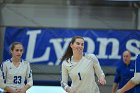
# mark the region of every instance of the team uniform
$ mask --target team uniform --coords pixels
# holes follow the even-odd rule
[[[131,80],[136,84],[137,84],[135,87],[135,92],[133,93],[140,93],[140,54],[139,54],[136,59],[135,64],[135,72],[134,76]]]
[[[1,93],[1,87],[3,89],[5,86],[2,73],[1,68],[0,70],[0,93]]]
[[[3,79],[5,83],[5,86],[2,87],[5,88],[3,87],[8,86],[14,89],[19,89],[24,87],[25,85],[25,81],[28,85],[32,86],[33,85],[32,74],[32,73],[29,62],[22,60],[21,61],[19,66],[18,67],[14,66],[14,65],[11,60],[12,59],[9,59],[2,63],[1,67],[2,69],[2,73]]]
[[[118,87],[118,89],[122,88],[134,75],[135,70],[135,66],[134,62],[130,62],[129,66],[128,64],[127,66],[124,62],[120,62],[122,63],[117,67],[115,76],[114,81],[115,83],[119,84]],[[134,93],[134,89],[132,89],[126,92],[124,93]]]
[[[79,62],[74,62],[73,60],[73,56],[71,60],[65,61],[62,63],[62,78],[61,85],[64,89],[64,87],[69,85],[67,85],[68,81],[68,77],[69,75],[72,81],[71,87],[74,93],[100,93],[99,89],[95,81],[95,73],[99,79],[102,76],[106,77],[105,76],[100,66],[99,62],[97,58],[94,54],[88,54],[84,56],[83,56]]]

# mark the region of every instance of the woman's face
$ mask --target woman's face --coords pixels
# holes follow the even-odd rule
[[[84,40],[80,38],[77,38],[73,44],[71,44],[71,47],[73,51],[73,55],[75,53],[82,54],[83,53],[84,45]]]
[[[23,46],[20,44],[16,44],[18,45],[15,45],[13,50],[11,50],[12,57],[16,59],[20,59],[23,53]]]

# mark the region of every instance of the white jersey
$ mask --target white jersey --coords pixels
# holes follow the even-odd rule
[[[4,89],[6,87],[4,83],[3,75],[1,69],[0,70],[0,88]]]
[[[3,62],[2,67],[3,78],[5,82],[6,86],[8,86],[15,89],[23,88],[25,85],[25,79],[27,83],[27,84],[31,86],[33,85],[32,74],[32,73],[29,62],[22,60],[21,61],[19,66],[18,67],[14,66],[14,65],[11,60],[5,60],[7,61]]]
[[[94,54],[88,54],[84,56],[83,56],[79,63],[73,61],[73,58],[70,62],[70,59],[67,63],[65,60],[62,64],[62,88],[64,83],[66,83],[67,85],[68,79],[68,75],[69,75],[72,81],[71,87],[74,93],[100,93],[99,89],[95,81],[95,73],[99,79],[102,76],[104,76],[104,74],[101,68],[98,60]]]

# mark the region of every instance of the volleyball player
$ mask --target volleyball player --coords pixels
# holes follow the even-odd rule
[[[63,62],[62,65],[62,78],[61,85],[64,89],[66,92],[71,93],[100,93],[98,86],[95,81],[95,74],[96,74],[98,78],[98,82],[103,85],[106,83],[105,76],[100,66],[99,62],[97,58],[94,54],[88,54],[84,56],[83,54],[84,44],[84,40],[83,38],[79,36],[74,36],[76,37],[73,37],[67,49],[65,54],[64,55],[61,60]],[[68,77],[69,75],[72,81],[72,83],[70,87],[68,84]]]
[[[27,90],[33,85],[32,74],[32,73],[29,62],[24,60],[21,58],[24,51],[24,49],[22,43],[18,42],[13,42],[10,47],[10,52],[12,56],[11,59],[9,59],[3,62],[1,66],[2,74],[4,82],[4,85],[1,87],[3,88],[5,92],[16,93],[26,93]]]

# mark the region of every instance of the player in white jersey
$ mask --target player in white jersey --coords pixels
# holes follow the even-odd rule
[[[76,37],[73,37],[70,43],[66,52],[62,58],[61,61],[63,62],[62,65],[62,76],[61,85],[64,89],[66,92],[71,93],[100,93],[99,89],[95,81],[95,74],[96,74],[98,78],[98,82],[103,85],[106,84],[105,76],[100,66],[99,62],[97,58],[94,54],[88,54],[84,56],[83,55],[84,44],[84,40],[83,38],[79,36],[74,36]],[[72,83],[70,87],[68,84],[68,77],[69,75],[72,81]]]
[[[12,55],[12,58],[2,63],[1,68],[4,81],[5,84],[1,87],[7,92],[14,93],[24,93],[33,85],[32,74],[32,73],[29,62],[27,61],[22,60],[21,57],[23,53],[23,45],[19,42],[16,42],[12,43],[10,47],[10,51]]]
[[[1,69],[0,70],[0,89],[5,87],[4,81]],[[1,90],[0,92],[1,93]]]

